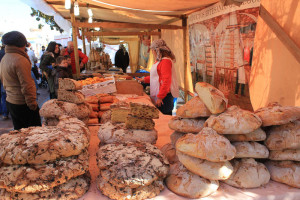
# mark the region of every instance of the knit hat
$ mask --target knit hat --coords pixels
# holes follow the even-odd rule
[[[20,32],[16,31],[12,31],[10,32],[9,32],[3,35],[2,39],[2,43],[6,45],[10,45],[18,47],[25,47],[27,43],[26,37]]]

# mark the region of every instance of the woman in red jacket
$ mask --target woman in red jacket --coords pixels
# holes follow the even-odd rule
[[[164,40],[160,39],[154,41],[153,41],[150,47],[155,58],[156,58],[156,62],[153,65],[150,72],[150,76],[145,77],[139,80],[146,83],[150,83],[150,96],[152,100],[158,108],[163,114],[172,115],[172,112],[174,104],[174,98],[178,98],[179,92],[177,81],[176,72],[172,62],[175,62],[175,56],[170,49],[166,44]]]

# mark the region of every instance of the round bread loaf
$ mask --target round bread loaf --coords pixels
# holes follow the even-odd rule
[[[204,117],[208,117],[212,114],[211,113],[200,98],[197,96],[195,97],[194,97],[185,104],[179,107],[176,112],[176,116],[180,117],[181,118],[193,118]]]
[[[265,131],[264,131],[260,128],[259,128],[254,131],[250,133],[244,134],[229,134],[223,135],[232,142],[238,142],[255,141],[264,141],[266,139],[266,135]]]
[[[169,174],[165,180],[166,185],[170,190],[178,195],[194,199],[208,196],[213,193],[216,192],[219,186],[219,182],[202,178],[186,169],[181,163],[177,162],[177,163],[171,165]]]
[[[294,161],[300,161],[300,149],[294,149],[290,150],[286,149],[288,150],[278,150],[270,151],[269,158],[271,160],[278,160],[285,161],[289,160]]]
[[[233,142],[232,145],[235,146],[236,150],[236,153],[235,158],[268,158],[269,154],[267,147],[256,142]]]
[[[247,134],[252,132],[260,127],[262,123],[260,118],[253,113],[249,111],[243,110],[236,106],[232,106],[229,108],[223,113],[217,116],[213,115],[209,117],[205,123],[205,126],[212,128],[220,134]]]
[[[171,119],[168,124],[170,129],[180,132],[187,133],[197,133],[201,131],[204,126],[205,120],[206,119],[181,119],[177,117],[175,117]]]
[[[101,171],[101,175],[104,179],[112,184],[117,187],[125,187],[136,188],[136,187],[149,185],[156,180],[165,178],[168,172],[169,168],[169,163],[167,159],[158,148],[150,144],[146,143],[134,143],[120,144],[114,143],[116,144],[108,144],[103,146],[98,150],[97,155],[97,160],[98,166]]]
[[[268,183],[270,179],[270,174],[268,170],[262,163],[257,162],[252,158],[247,159],[245,158],[240,160],[236,159],[235,159],[231,162],[234,168],[234,170],[232,174],[229,179],[223,181],[227,184],[238,188],[254,188],[262,186]]]
[[[175,147],[177,140],[186,134],[187,133],[177,132],[179,131],[174,131],[170,136],[171,144]]]
[[[236,150],[234,146],[230,144],[229,140],[223,136],[218,134],[211,128],[206,127],[201,130],[198,134],[187,134],[177,140],[176,145],[176,150],[188,155],[199,158],[207,160],[213,162],[222,162],[233,159],[236,153]]]
[[[178,162],[178,158],[176,154],[176,150],[174,146],[170,143],[166,144],[161,148],[162,153],[165,155],[168,160],[170,164],[172,164],[176,162]]]

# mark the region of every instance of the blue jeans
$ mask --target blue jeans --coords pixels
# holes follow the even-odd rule
[[[6,105],[6,93],[1,82],[0,81],[1,87],[1,92],[0,107],[0,113],[4,115],[2,116],[8,116],[8,111]]]

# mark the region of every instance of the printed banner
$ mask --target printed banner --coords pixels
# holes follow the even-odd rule
[[[193,82],[194,86],[196,82],[207,82],[221,90],[228,99],[230,105],[237,105],[244,109],[252,110],[252,107],[249,96],[249,88],[248,86],[252,61],[253,47],[256,25],[259,12],[260,0],[250,0],[245,2],[240,6],[231,5],[229,6],[224,6],[220,3],[215,4],[200,11],[192,14],[188,17],[190,46],[190,59]]]

